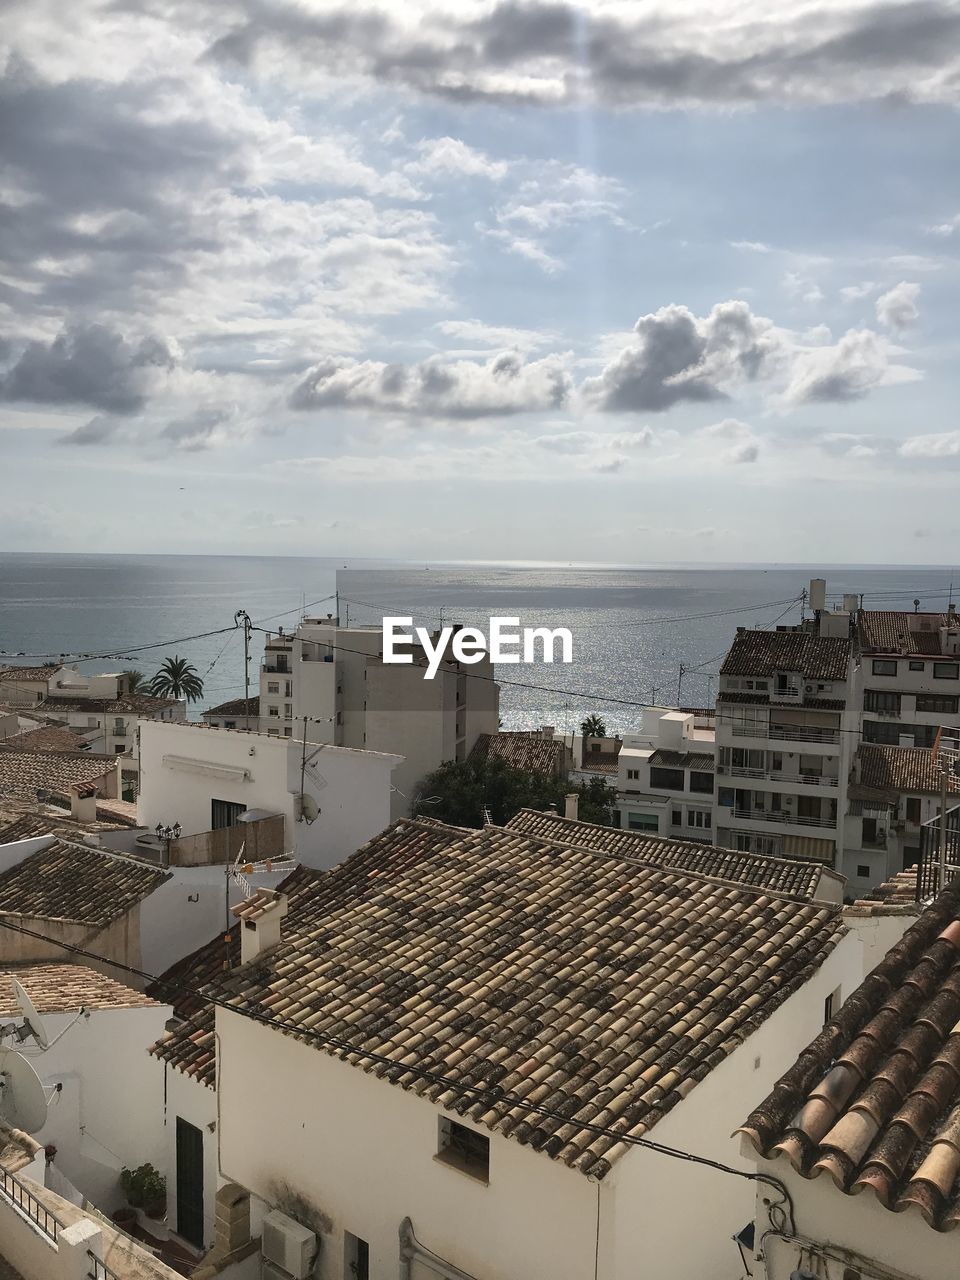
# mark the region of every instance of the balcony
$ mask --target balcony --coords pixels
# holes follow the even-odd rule
[[[785,703],[800,704],[803,700],[803,687],[801,683],[792,682],[779,686],[775,686],[770,692],[770,703]]]
[[[779,810],[737,809],[733,810],[733,817],[739,820],[765,822],[787,826],[803,826],[827,829],[836,829],[837,823],[836,817],[824,816],[817,818],[802,816]]]
[[[839,729],[808,725],[795,725],[770,723],[768,737],[774,740],[797,741],[804,741],[818,743],[839,743]]]
[[[745,767],[719,765],[718,774],[727,776],[769,781],[793,785],[825,786],[834,788],[838,787],[838,778],[810,772],[795,773],[773,770],[754,769]]]
[[[282,660],[278,658],[273,661],[264,661],[261,670],[269,674],[291,674],[290,668],[286,659]]]
[[[117,737],[124,737],[128,736],[128,730],[125,724],[121,725],[114,725],[109,731],[112,736]]]

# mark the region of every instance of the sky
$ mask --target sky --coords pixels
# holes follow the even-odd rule
[[[370,0],[0,0],[0,550],[297,554],[483,560],[953,563],[960,534],[960,327],[956,304],[960,259],[960,5],[942,0],[785,0],[773,7],[732,0],[462,0]]]

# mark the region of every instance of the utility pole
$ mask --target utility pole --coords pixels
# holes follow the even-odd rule
[[[252,628],[251,620],[245,610],[241,609],[235,613],[235,624],[244,626],[244,674],[245,692],[244,699],[245,728],[248,732],[250,728],[249,720],[250,716],[249,670],[250,656],[250,639]]]
[[[679,707],[681,703],[681,692],[682,680],[686,670],[685,665],[681,662],[679,665],[678,684],[677,689],[677,706]]]
[[[801,625],[804,623],[805,616],[807,593],[807,589],[803,588],[801,592],[800,601],[800,617]]]

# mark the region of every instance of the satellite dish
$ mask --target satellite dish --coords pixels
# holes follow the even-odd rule
[[[300,795],[300,818],[308,823],[312,823],[319,816],[320,810],[315,800],[311,795],[305,793]]]
[[[28,1060],[21,1054],[9,1048],[0,1048],[0,1115],[11,1126],[30,1134],[37,1133],[46,1122],[48,1108],[43,1086],[36,1072]]]
[[[41,1049],[46,1049],[49,1044],[49,1040],[41,1020],[29,995],[18,981],[14,979],[13,983],[18,1006],[26,1024],[17,1038],[21,1040],[26,1039],[27,1034],[32,1035]]]

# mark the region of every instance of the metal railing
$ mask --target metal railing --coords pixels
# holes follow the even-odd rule
[[[835,830],[837,823],[836,818],[830,816],[815,818],[797,815],[782,810],[734,809],[733,815],[737,820],[760,821],[769,822],[779,825],[791,825],[809,826]]]
[[[121,1280],[121,1278],[101,1259],[96,1256],[93,1252],[88,1250],[88,1257],[90,1265],[87,1274],[87,1280]]]
[[[801,785],[838,787],[838,778],[822,774],[806,773],[789,773],[784,771],[755,769],[730,765],[720,765],[717,770],[719,774],[756,780],[766,780]]]
[[[827,743],[839,743],[839,729],[814,726],[777,724],[771,723],[769,727],[769,739],[793,741],[794,740]]]
[[[64,1225],[13,1173],[0,1167],[0,1193],[12,1204],[21,1210],[52,1243],[57,1244],[59,1232]]]
[[[960,876],[960,805],[947,810],[946,883],[941,887],[940,848],[940,815],[936,816],[921,826],[921,839],[917,881],[917,902],[923,902],[936,895],[944,887]]]

